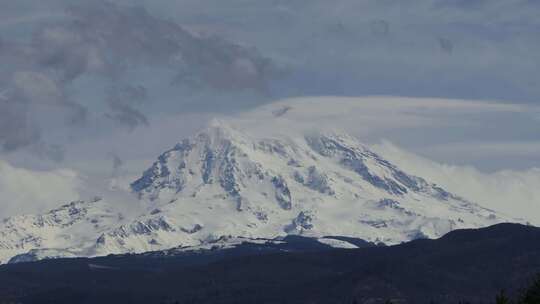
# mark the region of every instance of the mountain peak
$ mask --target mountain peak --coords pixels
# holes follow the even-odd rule
[[[209,122],[207,127],[201,131],[200,130],[199,134],[203,133],[210,134],[219,134],[228,135],[230,136],[235,134],[239,134],[240,132],[232,127],[231,125],[223,120],[215,118]]]
[[[184,210],[183,204],[197,203],[195,209],[190,211],[200,215],[203,210],[213,210],[217,207],[230,217],[234,229],[225,223],[226,229],[250,234],[258,231],[268,238],[281,233],[319,234],[323,232],[338,235],[353,235],[373,241],[393,242],[410,239],[420,235],[434,237],[458,227],[473,227],[482,222],[496,222],[500,217],[493,212],[452,194],[420,177],[408,174],[370,150],[355,138],[343,132],[333,131],[312,132],[303,137],[276,136],[265,138],[248,135],[219,120],[215,120],[194,138],[185,140],[175,148],[162,154],[154,165],[138,180],[132,184],[132,189],[142,198],[159,205],[178,205]],[[345,216],[351,223],[334,227],[329,223],[334,221],[327,208],[333,209],[331,214],[343,209],[352,213]]]
[[[210,129],[212,128],[217,129],[230,129],[231,127],[229,124],[222,119],[216,118],[214,118],[210,120],[210,121],[207,128]]]
[[[200,144],[207,145],[221,145],[230,143],[234,142],[239,143],[249,141],[247,134],[235,128],[224,120],[216,119],[216,118],[211,120],[209,124],[204,128],[198,132],[197,132],[195,136],[188,138],[189,141]]]

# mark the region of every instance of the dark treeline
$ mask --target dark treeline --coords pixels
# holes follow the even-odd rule
[[[523,289],[514,299],[508,296],[504,290],[502,290],[496,295],[491,303],[496,304],[540,304],[540,274],[537,274],[528,287]],[[409,303],[408,301],[400,299],[395,300],[385,299],[387,300],[377,299],[370,299],[368,304],[392,304]],[[179,300],[173,300],[169,301],[161,302],[158,304],[182,304],[186,303]],[[356,299],[351,300],[353,301],[347,302],[343,302],[343,304],[363,304],[367,302],[360,302]],[[465,300],[461,300],[455,304],[473,304],[475,303]],[[430,304],[437,304],[437,302],[432,300],[426,301]],[[312,301],[307,303],[313,303]]]
[[[304,245],[298,251],[266,251],[262,248],[245,247],[182,255],[133,255],[51,260],[31,263],[0,265],[0,303],[45,304],[109,303],[156,304],[335,304],[383,304],[388,300],[395,304],[491,304],[496,303],[539,304],[540,282],[536,274],[540,272],[540,228],[513,224],[502,224],[482,229],[454,231],[437,240],[419,240],[395,246],[345,250],[341,249],[323,250]]]

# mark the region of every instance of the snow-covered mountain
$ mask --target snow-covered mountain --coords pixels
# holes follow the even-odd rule
[[[175,247],[202,246],[226,238],[273,238],[293,234],[317,238],[328,236],[350,236],[377,243],[393,244],[416,238],[436,238],[456,228],[480,227],[510,220],[502,215],[459,197],[420,177],[408,174],[370,150],[355,138],[339,132],[314,132],[298,135],[258,136],[237,130],[224,122],[214,121],[208,128],[181,142],[158,157],[155,163],[130,185],[136,196],[133,205],[143,203],[143,212],[127,212],[106,198],[74,202],[41,215],[16,216],[4,220],[0,225],[0,261],[4,262],[17,254],[19,260],[66,256],[91,256],[118,253],[154,251]]]

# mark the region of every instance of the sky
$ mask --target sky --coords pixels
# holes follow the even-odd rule
[[[46,199],[17,196],[25,179],[14,176],[51,176],[67,182],[54,182],[47,191],[65,194],[66,198],[76,197],[84,179],[138,174],[164,150],[203,126],[214,117],[238,117],[287,100],[314,98],[319,106],[329,110],[342,109],[331,122],[373,145],[387,143],[436,163],[473,169],[480,173],[496,175],[507,171],[528,174],[540,166],[540,16],[540,2],[532,0],[339,0],[335,1],[315,0],[131,0],[88,1],[48,0],[0,0],[0,172],[14,178],[0,182],[4,196],[0,213],[11,214],[21,205],[24,212],[54,204],[59,198],[47,195]],[[350,101],[342,98],[385,95],[389,98],[359,99],[363,110],[352,116],[346,110]],[[43,187],[31,180],[35,194],[39,197]],[[60,184],[68,185],[64,189],[52,190]]]

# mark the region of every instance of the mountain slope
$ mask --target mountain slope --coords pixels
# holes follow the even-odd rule
[[[461,227],[477,227],[503,220],[492,211],[462,199],[419,177],[409,175],[377,155],[350,136],[336,133],[314,133],[301,137],[253,138],[217,121],[212,127],[161,155],[158,160],[143,176],[132,184],[132,188],[142,199],[161,207],[169,213],[175,211],[190,219],[200,229],[197,233],[204,234],[205,226],[210,225],[215,232],[216,226],[225,231],[252,233],[256,231],[256,236],[271,236],[280,233],[297,233],[316,236],[329,235],[348,235],[361,237],[367,240],[394,243],[418,237],[437,237],[453,229]],[[233,223],[225,221],[229,216],[235,217]],[[198,208],[184,206],[194,202]]]
[[[158,250],[179,246],[196,246],[214,241],[223,237],[272,238],[293,234],[317,238],[330,235],[357,237],[371,242],[393,244],[417,238],[436,238],[454,229],[481,227],[510,219],[450,193],[420,177],[408,174],[371,151],[351,136],[335,132],[314,132],[298,136],[286,135],[263,137],[239,131],[222,122],[214,121],[211,126],[159,156],[157,161],[138,179],[131,184],[132,190],[144,207],[142,211],[136,214],[122,211],[113,201],[76,202],[43,215],[14,217],[5,220],[0,226],[0,260],[34,249],[54,251],[52,256],[89,256]],[[48,256],[33,250],[32,256]]]

